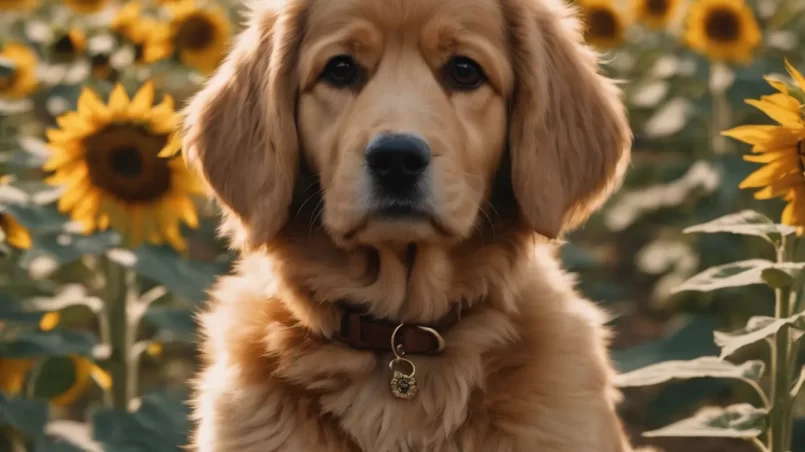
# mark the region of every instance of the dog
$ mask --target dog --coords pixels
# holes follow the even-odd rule
[[[245,28],[222,65],[184,110],[184,157],[199,173],[223,208],[222,230],[241,255],[232,274],[221,278],[210,291],[211,302],[200,316],[202,369],[194,384],[192,449],[203,452],[269,452],[274,451],[619,452],[632,450],[616,411],[619,394],[613,385],[604,313],[574,291],[574,278],[562,271],[555,253],[564,234],[587,219],[619,184],[629,163],[631,135],[618,84],[600,73],[596,53],[585,46],[574,10],[557,0],[264,0],[253,5]]]

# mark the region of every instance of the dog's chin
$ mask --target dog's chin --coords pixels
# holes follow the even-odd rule
[[[330,234],[334,237],[338,237],[337,244],[344,247],[367,246],[373,247],[387,245],[419,243],[444,243],[456,235],[456,231],[434,214],[419,210],[398,206],[386,208],[366,213],[360,221],[356,221],[351,229],[341,234]]]

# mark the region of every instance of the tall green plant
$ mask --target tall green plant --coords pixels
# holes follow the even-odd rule
[[[714,340],[721,349],[721,356],[708,356],[688,361],[667,361],[619,375],[616,381],[620,387],[648,386],[680,379],[707,378],[721,378],[737,380],[746,384],[757,394],[756,404],[744,403],[721,407],[706,407],[689,418],[643,434],[650,437],[723,437],[744,439],[753,443],[762,452],[790,452],[792,425],[792,406],[805,381],[805,368],[795,370],[800,342],[805,330],[805,307],[803,303],[803,284],[805,280],[805,262],[795,262],[793,253],[797,241],[796,228],[774,223],[762,214],[747,210],[685,229],[685,233],[728,233],[760,237],[774,247],[776,260],[749,259],[710,268],[684,282],[676,291],[710,292],[715,290],[763,284],[773,289],[775,304],[774,317],[752,316],[743,328],[736,331],[714,333]],[[739,350],[754,343],[768,344],[769,350],[768,359],[735,363],[727,360]]]

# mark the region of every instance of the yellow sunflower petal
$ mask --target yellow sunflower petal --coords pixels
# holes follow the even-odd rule
[[[762,167],[751,174],[739,184],[739,188],[763,187],[783,177],[784,175],[793,170],[798,170],[796,167],[792,168],[790,162],[783,160],[777,160]]]
[[[805,91],[805,78],[786,58],[785,63],[786,68],[789,73],[794,79],[801,90]]]
[[[20,249],[29,249],[32,243],[32,239],[29,231],[23,226],[12,216],[8,214],[0,213],[0,228],[6,233],[6,241],[13,246]]]
[[[181,140],[177,134],[171,134],[164,148],[159,152],[158,157],[167,158],[175,156],[181,149]]]
[[[767,99],[773,96],[765,96],[765,98],[760,100],[750,99],[746,99],[746,103],[755,107],[767,114],[768,116],[784,126],[792,128],[802,128],[802,121],[799,112],[782,106],[770,99]]]
[[[18,359],[2,358],[0,361],[0,392],[8,394],[19,394],[23,389],[26,377],[28,373],[33,367],[35,363],[32,359]]]
[[[46,161],[43,165],[43,170],[48,171],[54,171],[58,169],[58,168],[76,160],[81,157],[70,152],[57,151],[50,155]]]
[[[47,129],[45,133],[47,138],[49,142],[53,144],[58,145],[62,143],[74,141],[76,137],[74,134],[69,131],[58,129]]]
[[[81,161],[71,162],[60,167],[55,174],[45,179],[45,182],[52,185],[69,185],[77,182],[87,177],[88,173],[88,169],[85,162]]]
[[[128,119],[127,110],[130,101],[125,89],[122,84],[117,84],[114,89],[113,89],[109,99],[109,108],[114,118],[122,120]]]
[[[90,375],[95,382],[100,388],[105,389],[110,389],[112,386],[112,379],[110,375],[104,370],[97,365],[93,364],[90,371]]]
[[[59,199],[57,205],[59,211],[63,213],[67,212],[73,209],[77,204],[81,202],[91,189],[91,186],[87,183],[82,182],[67,189],[65,191]]]
[[[56,327],[59,322],[61,317],[59,312],[48,312],[41,317],[39,324],[39,328],[44,331],[49,331]]]
[[[140,88],[133,98],[129,107],[129,116],[132,118],[144,118],[153,105],[154,95],[154,87],[153,82],[148,81]]]
[[[72,357],[74,372],[74,380],[72,386],[64,392],[50,400],[53,405],[60,406],[68,406],[77,400],[84,392],[88,384],[92,365],[86,358],[80,357]]]
[[[764,76],[764,80],[765,80],[773,87],[779,91],[783,94],[787,95],[790,93],[786,84],[778,80],[772,79],[772,78],[768,76]]]
[[[131,248],[136,248],[142,244],[143,232],[143,207],[138,205],[130,208],[129,214],[130,232],[128,236],[129,240],[129,244]]]
[[[94,219],[97,214],[102,196],[100,190],[90,190],[81,201],[81,202],[74,206],[71,214],[71,218],[76,221],[87,224],[94,224]],[[90,230],[95,229],[94,228],[87,228]]]
[[[783,224],[789,224],[787,225],[795,224],[794,221],[795,216],[794,207],[794,202],[789,202],[784,208],[781,216],[781,220]]]
[[[758,154],[743,155],[743,160],[758,163],[769,163],[776,160],[786,159],[790,165],[795,166],[798,164],[797,159],[799,158],[795,147],[766,152]]]
[[[182,251],[186,250],[187,246],[185,240],[181,235],[178,226],[171,226],[163,230],[163,234],[167,241],[178,251]]]
[[[111,119],[111,113],[93,90],[85,87],[82,91],[77,103],[77,109],[78,113],[85,117],[92,119],[97,126],[100,123],[104,124]]]
[[[780,126],[770,125],[743,125],[721,132],[721,135],[730,137],[749,144],[757,144],[766,142],[771,137],[780,129]]]
[[[172,199],[171,203],[174,210],[179,216],[190,228],[198,228],[198,215],[197,217],[195,206],[189,198],[182,196],[177,196]]]
[[[794,189],[803,184],[803,177],[798,173],[790,173],[775,181],[755,193],[754,196],[757,199],[769,199],[779,197],[784,197],[790,190]]]

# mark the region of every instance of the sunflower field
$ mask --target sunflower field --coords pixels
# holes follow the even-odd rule
[[[189,433],[187,386],[196,366],[194,310],[203,302],[205,289],[232,264],[234,256],[216,235],[217,211],[182,160],[178,110],[220,63],[241,23],[242,3],[222,0],[0,0],[0,451],[180,451]],[[796,240],[805,228],[805,48],[805,0],[574,0],[585,25],[585,39],[602,52],[602,70],[621,80],[635,136],[632,167],[622,190],[561,249],[567,268],[579,274],[580,291],[613,313],[613,360],[623,376],[670,361],[717,359],[723,331],[740,329],[758,335],[746,322],[775,313],[774,292],[744,274],[747,267],[724,267],[725,262],[754,262],[775,257],[758,235],[790,243],[791,278],[798,278],[805,252]],[[752,426],[780,412],[732,416],[746,421],[741,428],[712,421],[707,432],[689,428],[684,435],[660,429],[710,406],[729,406],[752,399],[753,389],[779,387],[762,367],[727,381],[702,372],[683,376],[678,363],[640,384],[624,377],[621,413],[636,443],[658,445],[670,452],[781,450]],[[793,428],[783,434],[792,452],[805,451],[805,407],[797,385],[784,414],[794,419]],[[725,363],[768,361],[770,349],[761,343],[738,347]],[[791,320],[781,328],[791,341],[792,374],[804,364],[797,353],[803,322]],[[687,234],[686,228],[704,223],[700,231],[722,230],[734,234]]]

